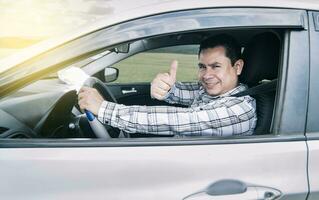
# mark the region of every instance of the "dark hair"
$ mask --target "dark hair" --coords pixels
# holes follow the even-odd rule
[[[202,41],[201,41],[199,50],[198,55],[199,56],[203,49],[204,50],[210,48],[215,48],[213,47],[221,46],[225,48],[225,54],[231,61],[232,65],[234,65],[237,60],[241,58],[241,48],[237,41],[232,36],[225,34],[220,34],[208,38]]]

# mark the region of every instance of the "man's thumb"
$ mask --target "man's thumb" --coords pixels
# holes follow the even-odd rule
[[[170,68],[170,69],[169,73],[171,78],[175,80],[176,80],[176,75],[178,67],[178,62],[179,61],[176,60],[172,61]]]

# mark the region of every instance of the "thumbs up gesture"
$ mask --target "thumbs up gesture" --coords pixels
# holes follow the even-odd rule
[[[165,96],[174,84],[175,84],[176,80],[176,75],[178,66],[178,62],[175,60],[173,61],[172,62],[170,68],[169,73],[159,73],[154,79],[151,84],[151,97],[155,98],[159,100],[163,100]]]

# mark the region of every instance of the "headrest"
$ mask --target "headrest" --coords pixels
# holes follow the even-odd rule
[[[270,32],[266,32],[261,34],[255,35],[244,48],[243,56],[244,64],[243,70],[239,78],[241,83],[245,83],[250,87],[257,85],[262,80],[266,79],[271,80],[277,78],[278,72],[279,57],[280,45],[280,41],[275,34]]]

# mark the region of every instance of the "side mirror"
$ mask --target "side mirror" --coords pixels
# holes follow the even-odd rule
[[[104,74],[105,81],[106,83],[115,81],[118,77],[119,73],[119,70],[116,68],[111,67],[107,67],[106,69],[105,67]]]
[[[114,52],[119,53],[128,53],[130,49],[130,44],[128,43],[124,44],[123,44],[116,46],[113,50]]]

